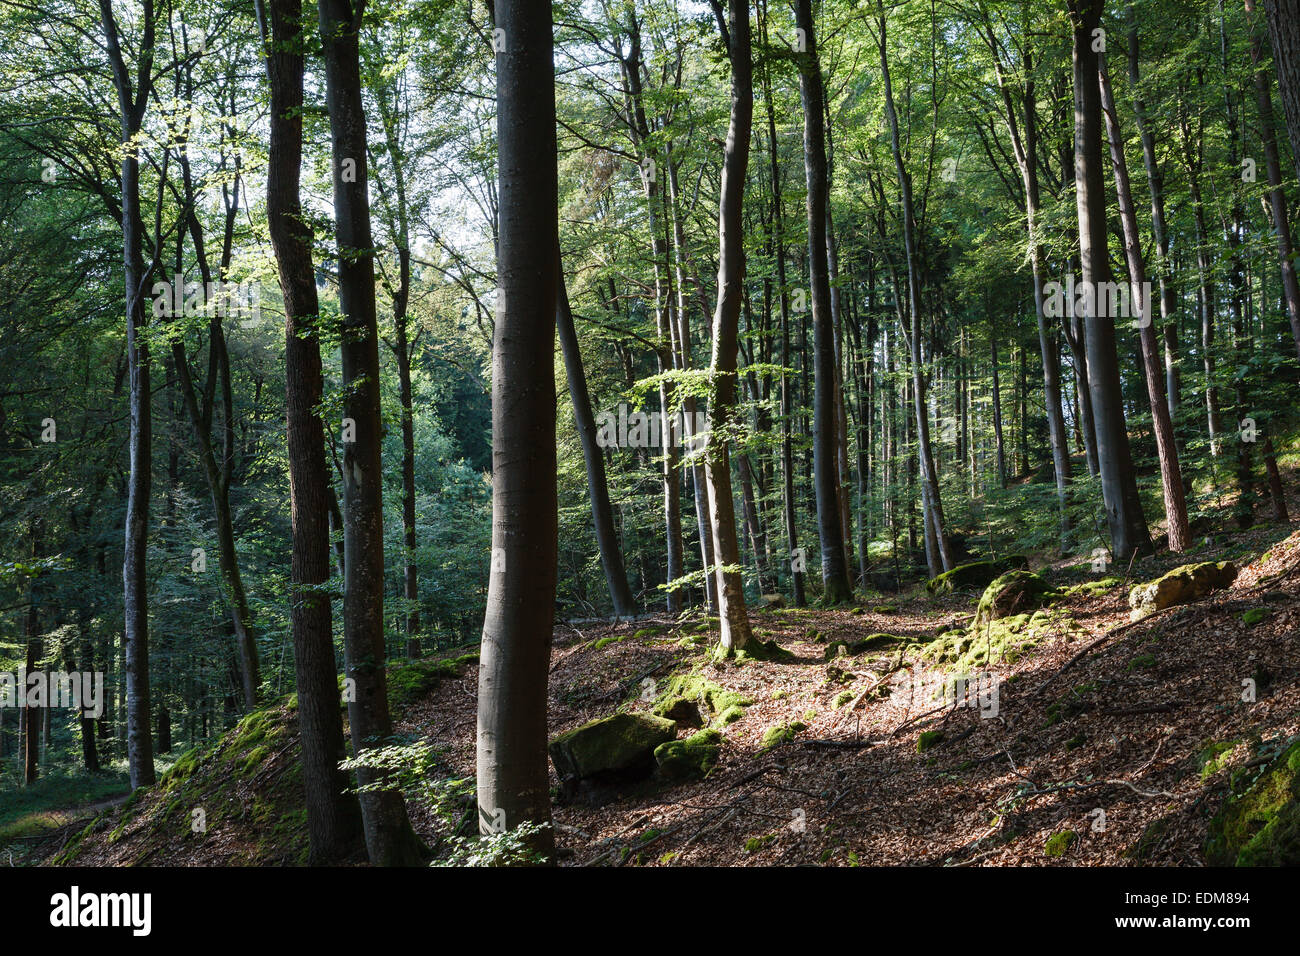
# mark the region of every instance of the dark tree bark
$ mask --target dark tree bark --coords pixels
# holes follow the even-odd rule
[[[1075,119],[1075,175],[1083,286],[1094,290],[1084,314],[1087,357],[1102,489],[1114,560],[1127,561],[1135,552],[1146,553],[1151,550],[1149,534],[1138,495],[1124,413],[1113,317],[1099,314],[1097,291],[1112,280],[1107,251],[1106,204],[1101,150],[1102,112],[1093,31],[1099,28],[1102,0],[1070,0],[1070,10],[1073,23],[1073,48]]]
[[[597,427],[591,404],[582,357],[561,267],[557,274],[556,326],[563,353],[570,396],[574,411],[575,426],[583,451],[596,538],[615,616],[631,618],[636,612],[636,604],[628,584],[622,552],[614,521],[603,457],[597,438]]]
[[[751,39],[748,4],[743,0],[728,0],[726,39],[731,69],[731,108],[721,176],[719,211],[718,297],[714,314],[711,371],[713,399],[710,409],[711,424],[705,453],[715,565],[714,570],[719,606],[721,648],[725,654],[745,648],[752,639],[743,590],[728,449],[737,388],[738,327],[744,290],[745,260],[742,217],[744,187],[749,158],[753,109]],[[720,24],[723,18],[720,0],[712,0]]]
[[[1300,175],[1300,0],[1263,0],[1274,57],[1274,66],[1278,79],[1279,92],[1298,175]]]
[[[1264,52],[1254,20],[1255,9],[1254,0],[1245,0],[1245,7],[1251,28],[1250,46],[1260,134],[1265,156],[1265,165],[1269,188],[1269,201],[1276,238],[1285,305],[1298,356],[1300,356],[1300,283],[1297,279],[1294,248],[1286,195],[1282,185],[1281,162],[1275,131],[1275,119],[1269,84],[1269,75],[1264,62]],[[1300,56],[1300,49],[1293,49],[1292,56]],[[1296,16],[1300,16],[1300,4],[1297,4]],[[1292,28],[1300,30],[1293,22]]]
[[[1183,482],[1172,422],[1164,391],[1159,345],[1154,327],[1153,304],[1145,293],[1146,279],[1145,265],[1121,132],[1104,56],[1099,53],[1099,90],[1110,149],[1130,284],[1130,303],[1140,303],[1139,336],[1144,375],[1152,416],[1161,476],[1169,550],[1180,554],[1190,546],[1191,540]]]
[[[839,407],[835,332],[828,260],[827,198],[828,188],[824,119],[824,93],[811,10],[811,0],[796,0],[796,27],[801,30],[805,49],[798,57],[804,124],[804,153],[807,190],[810,290],[814,345],[813,352],[814,393],[813,412],[814,478],[822,569],[824,604],[840,604],[851,598],[840,502]]]
[[[1152,218],[1152,232],[1158,258],[1158,275],[1160,294],[1160,317],[1163,333],[1166,400],[1172,420],[1176,420],[1180,401],[1181,379],[1178,352],[1177,296],[1172,277],[1170,258],[1170,243],[1165,212],[1164,179],[1156,153],[1156,143],[1141,95],[1138,37],[1131,3],[1125,5],[1128,19],[1127,49],[1128,69],[1135,118],[1143,150],[1144,167],[1149,188]]]
[[[366,121],[363,109],[357,34],[365,1],[355,8],[351,0],[319,0],[319,15],[332,143],[334,199],[342,324],[340,350],[342,355],[343,415],[355,425],[355,441],[345,442],[342,466],[344,494],[344,625],[346,670],[354,691],[347,707],[355,754],[386,744],[392,732],[386,684],[383,605],[384,560],[379,369],[372,232],[367,183]],[[382,866],[413,865],[420,861],[420,845],[410,825],[401,791],[386,787],[387,774],[365,767],[357,775],[363,790],[360,798],[366,846],[371,864]]]
[[[544,827],[534,846],[549,860],[554,850],[547,759],[547,691],[557,566],[557,534],[554,355],[558,268],[557,175],[551,6],[517,0],[497,0],[495,14],[504,41],[497,53],[499,239],[497,252],[498,300],[493,346],[493,571],[489,584],[480,662],[477,755],[477,798],[481,833],[488,833],[529,822]]]
[[[121,45],[121,35],[110,0],[100,0],[101,22],[117,95],[122,150],[121,169],[121,208],[126,299],[130,425],[128,482],[123,570],[125,622],[123,636],[126,681],[128,772],[133,789],[155,783],[149,673],[149,634],[147,556],[150,497],[152,485],[152,420],[149,346],[144,336],[149,316],[145,292],[152,266],[145,263],[146,233],[141,214],[139,144],[138,139],[152,88],[155,23],[154,0],[144,0],[140,21],[141,41],[134,78],[126,64]]]
[[[305,42],[301,0],[269,0],[270,26],[261,16],[270,91],[270,134],[267,173],[267,220],[285,307],[286,420],[292,533],[290,610],[309,844],[309,862],[318,865],[339,861],[353,850],[361,837],[360,809],[356,797],[348,793],[349,777],[338,766],[346,756],[332,630],[331,602],[327,589],[331,573],[329,521],[330,479],[325,454],[323,426],[317,412],[322,400],[322,365],[317,326],[319,309],[313,262],[310,228],[301,213],[300,184],[303,139],[302,120]]]

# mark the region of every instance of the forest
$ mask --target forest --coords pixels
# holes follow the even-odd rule
[[[1092,867],[1300,865],[1300,280],[1300,0],[209,0],[0,0],[0,863],[33,867]]]

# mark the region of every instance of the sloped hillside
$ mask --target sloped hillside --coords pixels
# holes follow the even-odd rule
[[[1300,533],[1274,543],[1262,532],[1181,557],[1180,561],[1236,560],[1241,569],[1231,587],[1130,622],[1129,585],[1156,578],[1179,562],[1167,555],[1131,570],[1131,577],[1092,575],[1085,566],[1040,567],[1043,605],[974,624],[981,588],[914,592],[847,610],[771,609],[752,613],[756,633],[785,651],[768,659],[713,661],[714,622],[700,618],[557,626],[551,676],[553,736],[619,711],[655,711],[679,718],[678,737],[700,744],[695,765],[675,779],[626,780],[572,797],[555,776],[561,862],[567,865],[720,865],[823,864],[1040,865],[1256,863],[1298,859],[1294,818],[1300,756]],[[53,858],[81,864],[290,864],[302,861],[305,845],[291,699],[249,716],[212,749],[186,755],[156,787],[96,817]],[[398,667],[393,680],[399,735],[433,745],[438,773],[454,780],[473,777],[476,673],[473,655]],[[458,823],[413,799],[412,820],[431,846]],[[205,811],[206,833],[192,827],[197,809]]]

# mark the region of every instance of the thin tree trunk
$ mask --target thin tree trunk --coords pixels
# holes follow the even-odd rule
[[[342,475],[344,491],[344,627],[346,670],[353,689],[347,712],[356,756],[387,743],[392,731],[386,684],[383,602],[384,560],[379,363],[372,234],[367,183],[366,123],[362,101],[358,40],[360,15],[350,0],[319,0],[320,25],[332,143],[334,199],[342,328],[341,338],[343,415],[353,423],[356,440],[344,442]],[[409,822],[401,791],[387,786],[388,773],[366,766],[358,771],[358,781],[363,789],[360,799],[365,839],[370,863],[380,866],[414,865],[420,861],[420,847]]]
[[[1085,304],[1086,347],[1103,496],[1110,532],[1112,553],[1115,561],[1128,561],[1135,552],[1150,552],[1150,540],[1136,485],[1124,413],[1113,317],[1099,314],[1097,291],[1112,280],[1107,253],[1106,205],[1101,150],[1102,121],[1101,98],[1097,80],[1098,58],[1093,46],[1093,31],[1099,28],[1102,0],[1070,0],[1073,27],[1073,48],[1075,119],[1075,177],[1083,287],[1093,289],[1092,301]]]
[[[1274,57],[1274,68],[1277,74],[1279,91],[1298,175],[1300,175],[1300,0],[1263,0]]]
[[[338,767],[346,755],[332,629],[331,600],[326,591],[331,573],[329,516],[332,491],[325,454],[323,426],[318,414],[323,392],[322,363],[316,325],[319,312],[310,229],[301,212],[300,185],[303,139],[301,112],[304,80],[302,0],[269,0],[269,28],[262,12],[262,39],[270,41],[266,60],[270,90],[270,136],[267,166],[267,222],[284,301],[285,320],[286,435],[292,535],[290,608],[310,864],[319,865],[340,861],[354,849],[362,833],[358,799],[348,792],[350,776]]]
[[[1140,236],[1129,179],[1123,139],[1103,53],[1098,54],[1099,90],[1109,143],[1130,284],[1130,302],[1141,311],[1138,321],[1141,353],[1161,472],[1169,551],[1177,553],[1185,551],[1191,543],[1183,481],[1171,418],[1165,397],[1158,341],[1152,321],[1153,306],[1146,292],[1147,284]]]
[[[100,0],[101,20],[118,99],[122,151],[121,168],[121,205],[126,301],[130,421],[128,486],[123,567],[125,621],[123,635],[126,681],[128,769],[132,789],[155,783],[149,673],[149,633],[147,556],[150,497],[152,485],[152,422],[149,345],[146,336],[149,312],[145,302],[145,289],[152,267],[145,262],[145,227],[141,216],[139,142],[138,138],[152,88],[152,59],[155,36],[155,14],[152,0],[144,0],[142,18],[138,23],[142,33],[136,76],[132,79],[121,50],[119,29],[109,0]]]
[[[823,603],[840,604],[852,598],[847,569],[840,502],[838,409],[839,405],[834,318],[832,311],[827,239],[827,177],[824,120],[824,93],[811,10],[811,0],[796,0],[796,26],[803,31],[804,53],[799,56],[800,88],[803,107],[811,304],[814,345],[814,392],[813,415],[814,476],[823,578]]]
[[[564,357],[570,396],[574,411],[575,426],[583,451],[596,538],[615,616],[629,618],[636,614],[636,605],[628,584],[621,548],[615,527],[603,458],[597,438],[597,428],[591,405],[583,362],[561,268],[557,275],[556,326]]]
[[[1251,28],[1250,46],[1260,134],[1265,156],[1265,164],[1269,187],[1269,199],[1277,245],[1285,305],[1298,356],[1300,356],[1300,284],[1297,280],[1295,256],[1286,195],[1282,185],[1280,158],[1275,131],[1275,119],[1269,87],[1269,76],[1264,63],[1264,54],[1254,19],[1255,8],[1254,0],[1245,0],[1245,7]]]
[[[927,534],[933,534],[935,551],[930,569],[933,574],[950,569],[954,563],[949,545],[931,442],[928,410],[926,404],[926,383],[921,358],[921,309],[922,301],[911,180],[903,161],[897,113],[895,108],[887,54],[886,20],[882,2],[878,16],[878,41],[882,76],[884,83],[885,110],[890,129],[891,145],[899,183],[908,278],[908,297],[911,329],[906,338],[911,360],[912,387],[921,489],[927,525]]]
[[[719,206],[718,296],[713,319],[713,339],[710,370],[714,396],[710,408],[711,421],[705,455],[715,562],[714,571],[719,607],[721,649],[725,654],[746,648],[752,637],[746,610],[735,519],[728,446],[737,388],[738,325],[744,289],[745,263],[742,226],[743,196],[750,149],[753,103],[750,22],[746,0],[728,0],[727,46],[731,69],[731,102],[729,124],[722,169]],[[722,5],[715,0],[719,18]]]

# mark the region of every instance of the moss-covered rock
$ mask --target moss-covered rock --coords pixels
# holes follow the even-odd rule
[[[580,780],[613,773],[628,773],[652,769],[654,752],[658,746],[676,738],[676,722],[647,713],[625,712],[594,720],[554,738],[549,745],[550,756],[561,778]]]
[[[828,662],[839,656],[854,656],[871,651],[891,649],[903,644],[910,643],[911,639],[896,635],[884,633],[873,633],[864,638],[852,641],[840,639],[834,641],[827,646],[824,651],[824,660]]]
[[[981,597],[973,624],[979,626],[1014,614],[1031,612],[1047,605],[1061,596],[1060,592],[1037,574],[1024,570],[1012,570],[1001,575],[989,584]]]
[[[1270,763],[1256,779],[1243,789],[1230,795],[1217,815],[1211,820],[1205,850],[1207,863],[1221,866],[1300,866],[1300,741],[1295,741]]]
[[[1270,612],[1267,608],[1258,607],[1249,609],[1242,615],[1242,620],[1245,625],[1252,627],[1262,622],[1268,617]]]
[[[1130,609],[1130,620],[1137,621],[1166,608],[1193,602],[1207,596],[1212,590],[1228,588],[1236,578],[1238,569],[1230,560],[1183,565],[1152,581],[1131,588],[1129,599]]]
[[[969,673],[982,667],[1004,663],[1014,663],[1048,637],[1070,631],[1074,626],[1073,618],[1064,610],[1045,608],[1030,614],[1016,614],[975,627],[950,631],[921,648],[917,660],[935,665],[949,665],[958,673]]]
[[[754,702],[744,695],[724,688],[712,681],[697,668],[690,671],[676,674],[671,678],[651,708],[651,714],[666,718],[685,701],[697,704],[702,722],[711,722],[716,726],[722,726],[733,722],[743,717],[745,708]]]
[[[683,740],[674,740],[659,745],[654,751],[654,758],[660,775],[664,780],[675,781],[704,778],[716,763],[723,738],[717,730],[704,729]]]
[[[760,741],[760,750],[765,750],[792,741],[796,735],[806,729],[807,725],[801,721],[794,721],[786,723],[781,723],[768,728],[764,733]]]
[[[955,566],[932,579],[927,584],[927,590],[934,594],[965,590],[972,590],[985,587],[1001,575],[1009,571],[1028,568],[1028,559],[1022,555],[1013,555],[999,560],[981,560]]]

